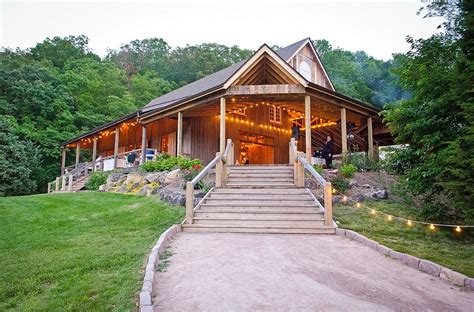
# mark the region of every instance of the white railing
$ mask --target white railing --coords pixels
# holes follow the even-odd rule
[[[331,183],[326,181],[314,168],[305,158],[304,153],[297,151],[296,142],[293,137],[290,142],[289,150],[289,154],[290,164],[294,165],[295,186],[300,187],[305,187],[305,169],[309,172],[314,179],[322,186],[324,191],[323,195],[324,201],[324,210],[325,226],[333,226],[332,213],[332,188]],[[317,203],[321,206],[319,202]]]
[[[228,163],[233,164],[234,160],[234,146],[231,139],[228,139],[226,148],[223,155],[220,152],[216,153],[216,157],[196,176],[193,180],[186,183],[186,223],[191,224],[193,220],[194,215],[194,211],[200,206],[209,193],[194,207],[194,189],[197,184],[201,181],[204,176],[208,174],[211,169],[215,167],[216,169],[216,187],[225,187],[227,183],[228,177]]]

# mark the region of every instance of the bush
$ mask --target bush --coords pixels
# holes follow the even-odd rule
[[[358,171],[362,172],[369,171],[376,171],[380,170],[378,162],[369,158],[364,154],[358,154],[346,154],[343,159],[343,164],[346,165],[352,164],[356,166],[357,170]]]
[[[313,169],[314,168],[316,172],[322,176],[324,172],[324,170],[322,166],[320,165],[313,165]]]
[[[98,190],[100,186],[106,183],[107,181],[108,173],[102,172],[93,172],[89,178],[89,179],[85,185],[85,188],[88,190]]]
[[[340,172],[343,176],[348,178],[352,178],[357,171],[357,167],[353,164],[346,164],[348,165],[341,166],[339,170]]]
[[[202,166],[201,160],[197,159],[191,159],[181,156],[175,157],[164,154],[160,154],[156,160],[147,162],[140,167],[143,171],[147,172],[160,171],[169,171],[177,168],[184,169],[189,169],[194,167],[197,168]]]
[[[345,178],[339,177],[335,177],[330,180],[331,184],[331,186],[341,193],[345,193],[349,188],[349,183]]]

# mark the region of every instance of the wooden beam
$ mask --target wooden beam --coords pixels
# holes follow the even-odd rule
[[[96,137],[93,138],[93,143],[92,160],[92,171],[95,172],[96,165],[97,151],[97,142],[98,138]]]
[[[119,146],[120,128],[118,127],[115,128],[115,133],[114,138],[115,136],[114,147],[114,164],[113,168],[116,169],[117,167],[118,156],[119,150]]]
[[[367,120],[368,138],[368,154],[369,158],[374,159],[375,154],[374,153],[374,149],[373,134],[372,119],[370,116]]]
[[[61,168],[61,175],[64,175],[65,171],[65,167],[66,155],[66,151],[67,151],[65,147],[63,147],[62,151]]]
[[[79,140],[76,144],[76,152],[75,167],[77,168],[79,164],[80,158],[80,142]]]
[[[227,95],[256,95],[277,94],[305,94],[305,89],[302,85],[288,84],[278,84],[276,85],[253,85],[231,86],[226,92]]]
[[[346,108],[342,107],[341,110],[341,137],[342,153],[343,155],[347,153],[347,125],[346,112]]]
[[[177,133],[177,156],[182,156],[183,137],[183,114],[182,112],[178,112],[178,116]]]
[[[226,120],[225,122],[226,110],[226,101],[225,97],[221,97],[220,100],[220,147],[219,152],[220,150],[221,155],[224,154],[225,150],[225,145],[226,141],[225,134],[225,128]]]
[[[147,139],[147,130],[145,125],[142,126],[142,131],[141,148],[141,164],[144,164],[146,161],[146,157]]]
[[[311,99],[309,95],[305,95],[305,135],[306,155],[306,160],[311,164],[312,149],[311,132]]]

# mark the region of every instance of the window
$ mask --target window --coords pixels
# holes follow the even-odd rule
[[[312,81],[312,76],[311,67],[309,63],[303,60],[303,61],[300,62],[299,71],[300,73],[306,80],[311,81]]]
[[[282,118],[281,107],[277,107],[277,106],[276,106],[273,105],[269,106],[269,118],[270,122],[278,123],[281,124],[282,120],[281,122]]]

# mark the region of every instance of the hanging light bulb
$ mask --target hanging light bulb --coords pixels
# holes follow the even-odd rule
[[[347,196],[344,195],[342,199],[343,203],[346,203],[348,199]]]
[[[390,221],[394,220],[393,219],[393,218],[390,214],[388,217],[389,222]]]
[[[461,227],[460,226],[456,226],[455,231],[459,233],[461,232]]]
[[[357,208],[361,208],[361,204],[358,202],[357,201],[356,206]]]
[[[374,215],[376,214],[376,211],[373,209],[371,209],[371,214]]]
[[[410,220],[408,220],[407,223],[408,226],[412,226],[412,221]]]
[[[435,228],[436,227],[432,224],[430,224],[429,228],[430,230],[434,230]]]

